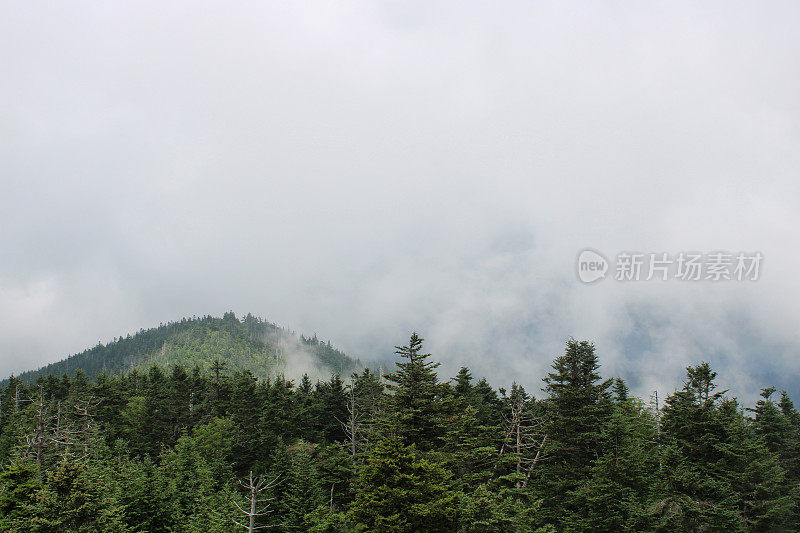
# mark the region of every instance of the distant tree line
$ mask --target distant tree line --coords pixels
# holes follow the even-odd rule
[[[360,361],[352,359],[329,343],[321,341],[316,335],[305,337],[249,314],[240,321],[233,312],[227,312],[221,318],[210,316],[186,318],[115,338],[107,344],[99,343],[94,347],[38,369],[24,372],[16,377],[27,383],[34,383],[39,377],[68,375],[73,378],[80,369],[90,381],[103,374],[110,376],[126,373],[134,369],[145,370],[154,363],[165,368],[177,364],[190,368],[198,366],[203,370],[208,370],[213,361],[219,359],[225,360],[230,372],[246,370],[261,378],[283,373],[287,370],[285,356],[298,351],[305,351],[320,368],[326,368],[343,375],[363,368]],[[7,380],[2,380],[0,386],[8,386]]]
[[[90,380],[82,370],[70,377],[39,374],[34,381],[10,378],[0,395],[0,530],[6,532],[175,532],[294,531],[328,532],[793,531],[800,530],[800,417],[787,394],[765,389],[755,406],[747,410],[716,387],[716,374],[706,362],[687,368],[684,384],[660,405],[631,396],[622,379],[603,379],[593,344],[571,339],[543,380],[542,397],[534,397],[516,383],[498,390],[463,367],[453,379],[443,381],[416,333],[406,346],[398,346],[395,372],[383,376],[367,370],[314,383],[306,376],[296,384],[279,376],[257,379],[250,370],[230,371],[224,358],[191,367],[178,364],[112,374],[99,372]]]

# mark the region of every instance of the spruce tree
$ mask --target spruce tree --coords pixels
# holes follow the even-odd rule
[[[566,529],[576,531],[636,531],[650,528],[651,521],[646,518],[647,508],[653,497],[653,487],[659,475],[657,449],[653,446],[657,438],[654,422],[640,400],[628,398],[615,403],[609,419],[603,428],[601,435],[602,453],[592,466],[590,479],[573,491],[575,508],[566,521]],[[623,397],[617,386],[617,399]]]
[[[435,460],[433,456],[421,453],[414,444],[407,446],[399,436],[389,435],[374,446],[367,455],[365,464],[360,468],[357,481],[358,490],[350,511],[350,518],[367,530],[380,533],[448,532],[453,531],[456,521],[456,496],[449,488],[449,473],[443,464]]]
[[[291,464],[288,474],[281,482],[284,488],[282,501],[285,509],[284,516],[285,529],[291,531],[307,531],[310,525],[305,520],[306,515],[310,514],[325,501],[324,489],[320,484],[320,477],[314,455],[316,446],[300,440],[288,448]]]
[[[453,389],[456,396],[469,403],[472,393],[473,386],[471,384],[473,377],[468,368],[462,366],[454,379],[454,384]]]
[[[782,481],[785,475],[775,455],[770,452],[764,440],[745,419],[737,401],[723,398],[724,391],[716,392],[715,373],[706,362],[687,369],[687,378],[683,389],[666,399],[662,427],[668,443],[664,457],[665,493],[660,501],[674,501],[675,511],[658,517],[661,524],[680,515],[702,529],[734,531],[761,531],[784,530],[789,524],[794,507],[794,501],[789,486]]]
[[[25,532],[30,530],[30,526],[35,516],[36,498],[41,486],[39,475],[36,464],[28,461],[16,460],[5,467],[0,473],[0,525],[0,531],[9,532]]]
[[[407,346],[396,346],[396,353],[405,360],[396,363],[397,371],[385,377],[390,383],[388,387],[393,394],[391,401],[393,414],[392,429],[398,432],[406,444],[413,444],[421,451],[428,451],[436,448],[440,445],[443,434],[442,417],[443,410],[442,399],[442,388],[435,370],[440,364],[429,361],[430,353],[421,353],[423,340],[414,331]]]
[[[95,464],[73,461],[61,461],[48,475],[42,490],[37,495],[37,503],[35,515],[30,525],[32,531],[39,533],[61,533],[67,531],[91,533],[124,533],[128,530],[124,523],[122,506],[114,498],[115,494],[111,482]]]
[[[125,459],[119,460],[116,466],[116,474],[119,478],[118,483],[118,499],[122,507],[125,522],[134,532],[145,531],[153,533],[170,531],[175,525],[173,521],[174,511],[174,496],[169,489],[169,484],[160,471],[148,456],[141,460],[131,460]]]
[[[545,403],[548,422],[545,430],[548,438],[546,449],[548,460],[533,473],[537,477],[538,489],[549,496],[544,501],[540,514],[544,522],[557,524],[579,510],[581,503],[576,500],[575,491],[592,477],[592,467],[601,455],[605,428],[611,418],[610,381],[603,381],[598,371],[599,365],[594,345],[588,342],[569,339],[564,355],[556,358],[552,366],[553,370],[544,379],[548,396]]]
[[[261,400],[257,393],[256,378],[248,371],[236,372],[232,380],[231,391],[231,398],[229,410],[231,419],[235,426],[235,437],[233,451],[236,465],[235,470],[239,476],[244,476],[258,459],[261,440],[259,433],[259,417],[262,409]]]

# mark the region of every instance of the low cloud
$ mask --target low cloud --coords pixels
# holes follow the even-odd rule
[[[465,363],[500,386],[515,378],[533,390],[569,336],[595,341],[606,373],[627,376],[640,394],[679,386],[683,366],[709,358],[727,387],[743,397],[773,379],[790,388],[800,340],[796,325],[800,228],[798,54],[796,4],[699,6],[688,3],[626,7],[540,3],[518,6],[414,3],[334,6],[191,3],[119,5],[46,6],[35,3],[1,8],[0,59],[5,67],[0,102],[0,374],[23,371],[113,337],[183,316],[251,312],[306,334],[316,333],[363,360],[387,357],[417,329],[448,373]],[[765,256],[762,278],[754,283],[580,283],[574,273],[575,254],[588,246],[611,256],[620,252],[761,251]]]

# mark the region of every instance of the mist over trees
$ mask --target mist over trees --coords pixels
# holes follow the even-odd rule
[[[121,336],[106,344],[100,343],[94,347],[38,369],[21,373],[18,377],[30,384],[40,376],[67,374],[73,376],[81,369],[87,378],[94,379],[101,374],[113,375],[134,370],[146,371],[153,364],[166,368],[176,364],[191,368],[196,366],[209,371],[216,361],[224,360],[229,374],[239,370],[249,370],[255,377],[263,378],[280,374],[301,376],[304,372],[316,377],[327,378],[333,373],[344,375],[364,367],[360,361],[352,359],[326,341],[319,340],[316,335],[306,337],[249,314],[239,320],[233,312],[227,312],[221,318],[212,316],[194,317],[161,324],[157,327],[139,331],[133,335]]]
[[[407,345],[398,347],[395,371],[385,374],[366,369],[313,382],[307,375],[295,382],[274,373],[261,377],[224,357],[192,359],[117,372],[78,369],[71,376],[40,372],[31,379],[9,378],[0,395],[0,530],[11,532],[231,532],[235,531],[384,532],[728,531],[797,531],[800,527],[800,415],[787,394],[766,388],[755,406],[746,409],[717,387],[715,373],[706,362],[687,368],[684,382],[660,403],[631,396],[623,380],[602,375],[599,357],[592,343],[570,339],[537,390],[527,391],[516,382],[497,389],[464,366],[452,379],[438,374],[434,356],[425,352],[423,340],[415,332]]]

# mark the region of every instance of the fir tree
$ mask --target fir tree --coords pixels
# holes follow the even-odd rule
[[[37,495],[37,502],[35,516],[30,525],[32,531],[39,533],[60,533],[66,531],[93,533],[124,533],[128,528],[124,525],[122,507],[113,497],[114,492],[109,480],[93,464],[71,461],[62,461],[50,472],[42,489]]]
[[[546,384],[545,390],[549,395],[546,401],[548,443],[546,448],[549,458],[536,473],[540,491],[547,493],[548,497],[544,502],[541,515],[545,522],[557,523],[576,512],[581,504],[575,498],[575,491],[592,476],[592,466],[602,453],[603,433],[611,415],[610,397],[607,390],[611,385],[610,381],[602,381],[594,345],[587,342],[572,339],[567,342],[565,354],[555,359],[552,370],[544,380]]]
[[[41,488],[39,473],[34,463],[20,460],[16,460],[7,465],[0,473],[0,531],[9,532],[25,532],[30,530],[30,526],[35,517],[36,497]]]
[[[376,444],[367,456],[365,464],[360,468],[357,483],[358,491],[350,511],[351,518],[371,531],[380,532],[451,532],[456,522],[456,495],[449,490],[448,473],[443,464],[417,450],[416,445],[405,445],[399,437],[388,436]]]
[[[415,444],[419,451],[428,451],[440,445],[443,432],[441,422],[443,408],[442,403],[442,388],[435,370],[439,365],[428,360],[431,354],[421,353],[423,340],[414,332],[407,346],[396,346],[396,353],[405,360],[396,363],[398,369],[395,373],[385,376],[390,383],[388,387],[392,393],[393,429],[399,433],[406,444]]]

